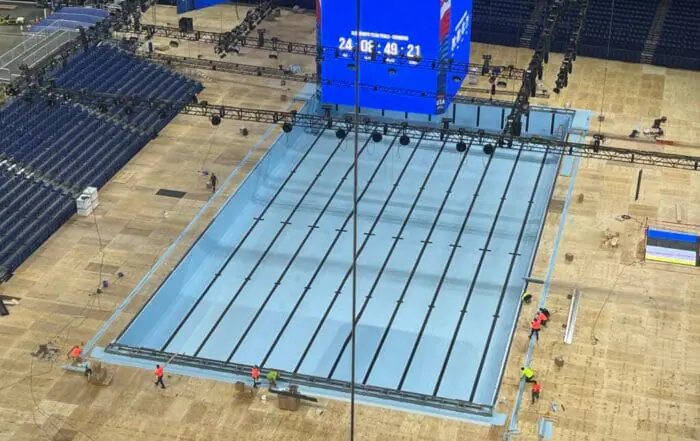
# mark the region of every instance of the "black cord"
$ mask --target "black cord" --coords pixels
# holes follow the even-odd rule
[[[360,64],[361,29],[360,17],[361,13],[360,0],[355,0],[356,10],[356,32],[358,43],[355,53],[355,70],[354,99],[355,103],[354,110],[354,141],[353,164],[353,243],[352,270],[352,281],[351,356],[351,398],[350,421],[350,441],[354,441],[355,433],[355,388],[356,366],[356,306],[357,284],[358,232],[358,166],[359,140],[360,84]]]
[[[626,263],[617,275],[613,284],[605,299],[598,312],[595,320],[591,330],[591,341],[593,345],[597,344],[599,340],[595,335],[595,331],[599,320],[605,307],[608,303],[613,293],[614,293],[618,283],[623,273],[629,268],[635,265],[639,264],[644,260],[637,260],[631,263],[627,264]]]

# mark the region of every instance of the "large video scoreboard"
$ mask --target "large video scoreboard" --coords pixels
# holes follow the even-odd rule
[[[418,1],[396,0],[360,0],[360,28],[358,33],[356,2],[341,0],[317,0],[318,42],[324,49],[319,65],[319,74],[322,81],[321,98],[324,103],[355,105],[355,51],[360,51],[359,84],[360,107],[434,114],[443,113],[458,90],[466,75],[464,68],[454,72],[448,71],[448,60],[463,66],[469,62],[472,0],[430,0]]]

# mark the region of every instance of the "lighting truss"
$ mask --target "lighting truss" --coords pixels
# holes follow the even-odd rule
[[[524,150],[559,155],[566,155],[578,157],[697,171],[700,170],[700,157],[605,146],[590,145],[534,136],[513,136],[470,129],[418,125],[379,119],[363,116],[360,124],[357,128],[360,134],[371,134],[379,127],[384,135],[391,137],[405,134],[414,139],[441,141],[450,139],[456,142],[462,140],[474,140],[482,145],[488,143],[501,148],[522,144]],[[50,96],[97,107],[111,103],[128,104],[132,106],[147,106],[151,108],[168,109],[185,106],[180,113],[211,118],[215,115],[223,119],[227,119],[267,124],[281,124],[288,123],[295,127],[318,129],[325,127],[329,129],[342,128],[347,131],[354,130],[353,118],[349,115],[341,116],[333,115],[328,111],[323,115],[249,108],[223,105],[211,105],[205,102],[186,102],[148,99],[135,95],[128,95],[56,89],[44,89]]]
[[[550,47],[552,42],[556,35],[556,31],[560,24],[563,14],[568,7],[570,3],[577,3],[578,0],[554,0],[548,7],[548,13],[546,19],[546,24],[540,35],[534,52],[525,73],[522,77],[522,83],[517,97],[512,106],[511,113],[508,117],[504,128],[503,133],[508,134],[515,134],[520,132],[519,124],[523,115],[528,112],[529,104],[529,97],[536,97],[537,79],[542,79],[543,71],[543,62],[548,63]],[[582,7],[585,8],[587,4],[586,0],[581,0]]]
[[[281,40],[275,37],[265,39],[264,34],[260,33],[257,38],[244,35],[235,35],[236,46],[275,52],[283,52],[295,54],[315,56],[317,61],[329,59],[347,58],[351,63],[353,51],[342,51],[338,48],[318,46],[314,44],[303,43]],[[407,66],[433,70],[446,69],[452,73],[469,74],[471,69],[482,73],[484,66],[480,64],[455,62],[450,60],[444,60],[420,58],[420,59],[401,56],[393,58],[389,61],[382,56],[378,56],[363,61],[381,63],[390,66]],[[183,32],[178,28],[172,26],[150,25],[142,25],[140,30],[128,25],[124,28],[124,32],[139,33],[144,33],[149,37],[156,36],[168,38],[209,42],[218,44],[227,39],[231,39],[230,33],[222,33],[199,31]],[[524,79],[525,70],[509,66],[490,66],[490,75],[500,78],[518,80]],[[494,72],[499,72],[496,76]]]
[[[217,71],[241,75],[253,76],[305,83],[316,83],[322,85],[331,85],[336,87],[355,88],[354,81],[330,80],[326,79],[320,80],[316,74],[302,73],[294,73],[286,69],[266,67],[223,61],[209,60],[196,58],[167,55],[153,52],[148,58],[153,61],[173,67],[174,66],[185,68]],[[360,84],[361,89],[399,95],[421,97],[436,97],[436,93],[415,90],[367,84]],[[452,103],[475,104],[487,104],[502,107],[512,107],[512,101],[501,101],[488,98],[469,97],[461,95],[456,95]],[[469,88],[460,88],[461,92],[482,93],[488,93],[487,89]],[[499,91],[498,94],[508,94],[507,91]]]

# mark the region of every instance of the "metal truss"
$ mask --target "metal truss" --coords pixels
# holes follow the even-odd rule
[[[524,150],[562,156],[566,155],[578,157],[697,171],[700,170],[700,157],[622,148],[602,145],[591,145],[535,136],[514,136],[451,126],[450,120],[443,120],[442,126],[433,126],[413,124],[386,119],[363,116],[360,124],[357,128],[360,133],[372,135],[380,126],[383,136],[395,136],[406,135],[414,139],[421,138],[427,140],[443,141],[447,138],[456,141],[474,140],[480,144],[490,144],[496,148],[510,148],[513,144],[522,145]],[[196,96],[188,103],[164,100],[147,99],[136,95],[124,95],[86,91],[63,90],[46,88],[44,92],[55,97],[100,108],[111,104],[115,105],[144,106],[166,110],[184,106],[180,113],[211,118],[229,119],[267,124],[286,125],[285,129],[291,130],[295,127],[341,129],[348,131],[354,128],[352,115],[334,115],[331,107],[325,107],[325,115],[259,109],[222,105],[211,105],[206,102],[196,102]]]
[[[486,416],[491,416],[493,412],[493,407],[462,400],[444,398],[428,395],[368,385],[356,384],[358,394],[370,397],[384,399],[457,412]],[[211,370],[237,375],[249,375],[251,366],[235,363],[176,354],[144,348],[139,348],[117,343],[110,343],[106,349],[107,353],[134,358],[146,359],[153,361],[169,362],[174,364],[202,369]],[[283,378],[292,380],[297,384],[340,392],[347,393],[351,382],[324,378],[278,370]]]
[[[355,88],[354,82],[350,81],[330,80],[326,79],[320,80],[315,73],[294,73],[286,69],[266,67],[223,61],[209,60],[190,57],[173,56],[154,52],[148,56],[150,60],[173,67],[207,70],[224,72],[233,74],[259,77],[306,83],[314,83],[336,87]],[[437,97],[437,93],[368,84],[359,84],[361,89],[399,95],[419,97]],[[457,94],[453,99],[453,103],[494,105],[500,107],[512,107],[512,101],[495,100],[490,98],[471,97]],[[488,89],[470,88],[460,88],[460,92],[481,93],[488,93]],[[499,91],[498,94],[507,95],[516,93],[509,91]]]
[[[230,35],[230,33],[221,33],[201,31],[183,32],[178,28],[172,26],[150,25],[143,25],[138,29],[131,25],[124,28],[124,32],[139,33],[144,33],[149,37],[156,36],[168,38],[208,42],[216,44],[220,44],[225,40],[235,41],[235,46],[274,52],[284,52],[293,54],[315,56],[318,61],[345,58],[351,63],[353,51],[342,51],[338,48],[318,46],[314,44],[303,43],[281,40],[275,37],[265,38],[263,30],[258,28],[258,38],[244,35]],[[434,70],[445,69],[451,73],[468,75],[471,69],[483,73],[485,65],[473,63],[463,63],[446,60],[419,58],[413,58],[402,55],[388,59],[380,55],[372,56],[368,55],[364,62],[373,62],[385,64],[392,67],[397,66],[404,66]],[[522,80],[525,74],[525,70],[509,66],[497,66],[489,65],[487,74],[500,78],[518,80]]]

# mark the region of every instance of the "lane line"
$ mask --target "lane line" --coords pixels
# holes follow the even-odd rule
[[[325,132],[325,126],[320,131],[308,149],[284,181],[260,214],[255,218],[254,222],[238,244],[227,258],[192,306],[181,320],[178,325],[163,345],[160,350],[165,351],[166,349],[201,302],[216,282],[226,267],[242,247],[259,223],[263,220],[263,216],[272,205],[274,201],[279,195],[290,180],[313,149],[316,144],[321,138]]]
[[[468,306],[473,293],[484,262],[487,254],[490,250],[488,248],[491,240],[508,192],[523,150],[523,144],[521,144],[512,167],[497,210],[494,217],[489,233],[484,244],[480,258],[478,262],[462,308],[460,312],[459,318],[444,360],[433,392],[433,396],[437,395],[451,356],[467,311]]]
[[[262,361],[260,365],[264,366],[274,350],[276,346],[292,320],[312,286],[335,247],[342,234],[347,231],[345,229],[352,217],[352,210],[347,216],[341,227],[337,229],[337,233],[311,277],[305,286],[301,295],[290,312],[285,322],[273,341]],[[357,200],[361,201],[373,182],[381,167],[394,145],[399,135],[397,134],[389,145],[381,159],[378,166],[368,180],[365,187]]]

